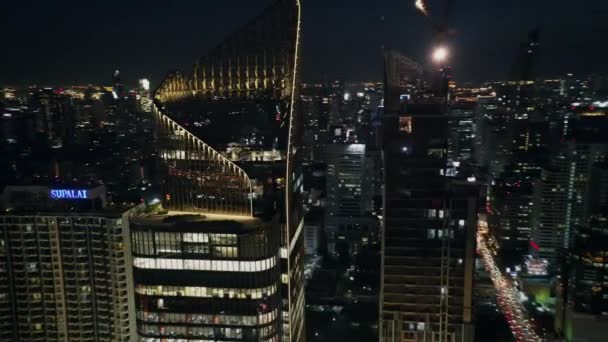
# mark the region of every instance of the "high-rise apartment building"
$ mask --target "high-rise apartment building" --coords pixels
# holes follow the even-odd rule
[[[382,132],[385,177],[383,222],[381,291],[380,304],[380,341],[391,342],[420,341],[473,341],[472,306],[473,276],[478,189],[474,182],[448,177],[447,164],[448,117],[445,97],[438,95],[430,97],[418,97],[416,93],[423,90],[410,89],[410,93],[400,85],[402,77],[388,74],[391,68],[387,68],[387,80]],[[396,75],[414,73],[416,68],[400,71]],[[416,65],[411,62],[402,65]]]
[[[604,254],[608,240],[608,218],[601,214],[596,214],[588,220],[586,224],[578,229],[572,247],[572,268],[570,290],[571,292],[569,296],[573,311],[583,313],[599,316],[603,316],[608,314],[608,287],[604,281],[608,276],[608,261],[605,257]]]
[[[300,341],[304,339],[303,219],[302,202],[303,176],[301,162],[302,121],[299,110],[300,78],[300,0],[276,0],[259,15],[197,61],[191,74],[171,73],[154,93],[154,110],[157,120],[157,133],[165,214],[144,216],[134,221],[137,231],[131,236],[137,257],[134,261],[138,331],[143,341],[232,340]]]
[[[492,204],[496,211],[495,216],[499,224],[495,236],[498,240],[501,250],[501,258],[504,266],[520,264],[523,256],[529,254],[529,244],[532,229],[535,203],[539,198],[534,196],[535,183],[541,176],[541,169],[546,165],[550,155],[547,148],[548,144],[549,133],[545,122],[531,122],[527,119],[513,121],[511,125],[513,132],[513,147],[512,158],[498,178],[494,179],[494,185],[492,195]]]
[[[328,204],[326,210],[326,232],[329,252],[336,252],[336,243],[343,242],[345,251],[355,251],[362,238],[373,239],[376,235],[376,219],[370,215],[372,202],[371,189],[371,183],[367,181],[371,178],[365,178],[366,166],[366,144],[329,144],[326,151],[327,161],[327,200]]]
[[[302,141],[303,157],[303,163],[321,162],[325,160],[325,149],[328,136],[328,123],[330,103],[330,92],[328,87],[318,84],[302,84],[301,108],[304,130]]]
[[[493,206],[501,215],[497,215],[498,226],[495,232],[495,237],[500,245],[502,261],[506,264],[517,264],[521,263],[521,257],[529,253],[529,243],[531,235],[532,219],[534,204],[534,188],[532,184],[532,179],[528,179],[510,169],[504,172],[500,179],[497,179],[493,188]]]
[[[460,162],[470,162],[473,157],[475,132],[474,134],[475,127],[474,122],[477,104],[474,102],[464,102],[464,101],[450,108],[448,121],[450,130],[450,137],[448,147],[448,157],[451,161]]]
[[[494,96],[479,96],[475,122],[475,157],[476,161],[482,169],[487,170],[489,176],[495,178],[501,174],[509,160],[511,143],[507,128],[510,122],[509,116],[502,112],[500,105],[502,100]]]
[[[546,260],[556,267],[560,252],[567,248],[570,241],[569,236],[572,225],[574,186],[574,176],[575,168],[564,156],[560,156],[553,161],[552,165],[543,169],[540,178],[535,186],[533,200],[535,206],[532,224],[533,228],[531,236],[530,249],[533,255]]]
[[[37,186],[8,186],[2,194],[4,212],[0,217],[0,341],[130,341],[135,331],[135,324],[130,253],[130,240],[128,234],[129,217],[137,212],[138,208],[122,208],[104,207],[105,188],[101,187],[86,189],[53,189]]]
[[[605,281],[608,277],[608,259],[605,254],[608,238],[608,166],[604,163],[596,163],[592,167],[588,181],[588,190],[586,195],[585,220],[581,225],[577,226],[563,270],[562,285],[556,307],[556,330],[563,333],[566,341],[602,341],[605,337],[605,333],[608,323],[605,318],[608,313],[608,286]]]
[[[533,255],[547,260],[553,270],[559,269],[559,262],[564,260],[565,253],[571,246],[577,227],[586,225],[585,206],[592,203],[585,203],[589,189],[588,182],[594,164],[607,161],[608,155],[608,145],[601,136],[585,135],[577,134],[571,141],[564,143],[559,154],[552,160],[551,165],[542,170],[541,177],[535,185],[534,198],[534,212],[532,222],[532,232],[531,251]]]
[[[314,256],[318,254],[320,250],[325,250],[326,246],[322,246],[321,242],[325,240],[322,237],[323,230],[324,226],[324,222],[323,212],[318,208],[314,208],[309,212],[305,215],[304,232],[304,237],[305,251],[306,255]]]

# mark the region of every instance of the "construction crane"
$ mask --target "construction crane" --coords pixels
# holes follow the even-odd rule
[[[450,69],[447,65],[449,56],[448,39],[451,34],[449,26],[449,20],[452,9],[452,0],[435,0],[444,2],[443,15],[436,16],[432,14],[428,5],[428,0],[415,0],[415,7],[430,21],[433,29],[433,42],[432,59],[435,65],[440,71],[438,80],[435,86],[436,94],[445,96],[446,104],[449,102],[448,87],[450,76]],[[427,315],[427,322],[424,340],[434,340],[437,332],[439,337],[436,341],[443,342],[452,341],[454,332],[450,330],[450,325],[457,322],[450,322],[449,315],[450,287],[451,252],[451,237],[449,219],[445,218],[443,224],[443,234],[441,252],[441,260],[440,283],[438,322],[438,331],[430,331],[430,314]],[[452,213],[451,202],[448,213]]]
[[[449,21],[452,10],[453,0],[443,0],[444,5],[443,10],[443,14],[437,15],[432,12],[429,6],[429,0],[415,0],[415,7],[430,21],[433,31],[433,42],[434,47],[432,57],[435,62],[443,65],[449,56],[449,50],[446,45],[447,40],[452,33],[449,26]]]

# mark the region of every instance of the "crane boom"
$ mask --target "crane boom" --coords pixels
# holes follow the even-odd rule
[[[453,8],[453,0],[444,0],[443,15],[436,17],[431,13],[428,0],[415,0],[415,7],[426,17],[430,20],[435,35],[435,39],[440,41],[445,39],[445,37],[450,33],[449,25],[449,21],[452,14]]]

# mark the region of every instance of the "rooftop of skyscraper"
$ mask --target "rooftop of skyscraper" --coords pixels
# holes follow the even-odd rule
[[[235,234],[248,232],[265,226],[263,220],[253,217],[233,215],[211,214],[206,214],[182,212],[167,212],[165,213],[151,213],[143,214],[133,219],[133,223],[150,227],[161,227],[165,230],[180,231],[192,231],[193,227],[203,230],[208,233],[224,233]]]

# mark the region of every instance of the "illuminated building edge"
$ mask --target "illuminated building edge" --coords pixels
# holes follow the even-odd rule
[[[183,100],[199,99],[206,101],[234,99],[269,99],[284,102],[280,120],[287,124],[287,147],[281,150],[285,159],[285,178],[284,187],[285,205],[280,219],[269,224],[280,226],[281,247],[276,250],[276,266],[281,265],[276,284],[282,287],[277,322],[282,322],[277,331],[282,334],[267,340],[277,341],[280,335],[282,341],[304,341],[303,249],[302,234],[303,217],[299,205],[300,186],[294,189],[294,182],[301,179],[297,159],[299,147],[299,112],[296,107],[299,94],[300,14],[300,0],[277,0],[264,13],[227,39],[207,56],[198,61],[190,78],[179,72],[170,73],[154,93],[153,110],[157,120],[157,128],[160,149],[159,154],[165,177],[163,188],[163,208],[179,212],[217,213],[254,217],[254,184],[250,176],[219,149],[214,149],[212,142],[179,124],[180,120],[172,116],[170,106]],[[226,266],[241,266],[242,261],[204,260],[182,260],[176,264],[164,257],[152,260],[144,259],[134,263],[137,272],[187,272],[204,274],[215,273],[227,276],[242,276],[243,271],[227,272],[204,263],[207,261]],[[248,38],[261,20],[261,28],[271,27],[272,31],[267,32],[271,37],[252,46],[238,43]],[[138,331],[145,336],[146,326],[138,324]],[[278,258],[283,250],[289,251],[283,261]],[[260,270],[245,272],[251,274],[273,272]],[[263,334],[258,337],[265,341],[267,335]],[[189,335],[187,339],[197,338]]]

